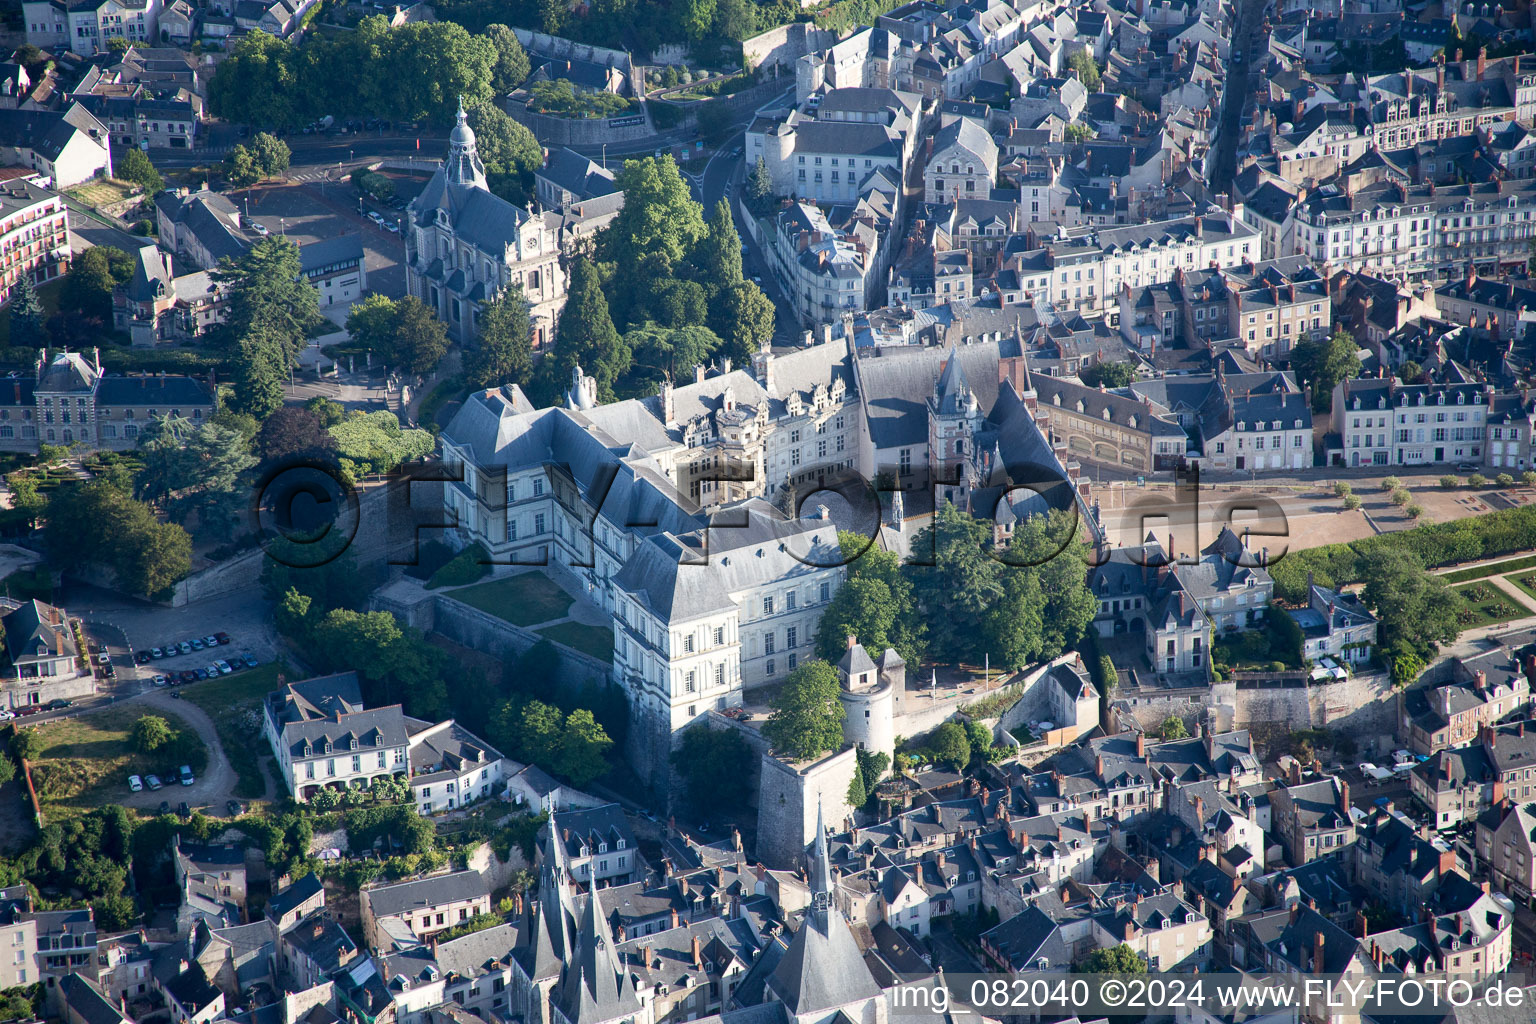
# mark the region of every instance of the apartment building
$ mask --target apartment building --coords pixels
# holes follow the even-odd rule
[[[69,269],[70,257],[68,213],[61,195],[22,177],[0,183],[0,305],[9,302],[23,274],[36,287],[61,276]]]
[[[776,216],[774,237],[771,252],[775,270],[804,325],[839,322],[844,314],[866,309],[881,282],[877,248],[880,242],[879,232],[846,232],[835,230],[818,207],[804,202],[791,205]]]
[[[968,117],[960,117],[950,122],[935,135],[924,169],[924,201],[928,203],[958,202],[963,199],[989,199],[997,179],[998,147],[981,122]]]
[[[158,21],[164,6],[161,0],[24,0],[21,6],[27,42],[44,49],[66,48],[86,58],[109,49],[113,39],[123,39],[135,44],[153,44],[159,41]]]
[[[1351,815],[1348,784],[1327,776],[1304,783],[1297,777],[1288,785],[1277,789],[1271,794],[1272,830],[1281,841],[1289,864],[1298,867],[1323,857],[1340,855],[1356,841],[1355,824]]]
[[[1494,390],[1482,383],[1423,384],[1405,385],[1393,378],[1360,378],[1342,381],[1333,391],[1333,423],[1342,447],[1332,455],[1349,467],[1370,466],[1483,463],[1487,444],[1487,418]]]

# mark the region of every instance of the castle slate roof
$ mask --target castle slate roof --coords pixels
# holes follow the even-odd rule
[[[212,405],[212,396],[205,382],[186,376],[153,376],[146,374],[123,376],[108,374],[101,377],[96,389],[97,407],[148,406],[183,409]]]
[[[489,892],[489,885],[479,871],[463,870],[369,889],[362,893],[376,918],[395,916],[450,903],[470,900]]]

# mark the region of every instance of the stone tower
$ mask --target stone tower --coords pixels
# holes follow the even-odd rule
[[[449,135],[449,154],[444,166],[447,182],[452,185],[475,187],[488,190],[484,165],[477,153],[476,137],[467,124],[467,115],[463,107],[461,98],[456,118],[456,124]]]
[[[887,648],[876,664],[855,637],[850,636],[845,654],[837,666],[841,686],[840,695],[844,710],[844,734],[846,740],[861,748],[894,757],[894,703],[897,690],[904,689],[905,663],[893,649]]]

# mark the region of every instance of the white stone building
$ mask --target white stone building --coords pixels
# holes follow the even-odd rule
[[[24,0],[21,6],[27,42],[43,49],[67,48],[77,54],[88,57],[109,50],[110,40],[121,38],[140,45],[158,43],[158,20],[163,7],[162,0]]]

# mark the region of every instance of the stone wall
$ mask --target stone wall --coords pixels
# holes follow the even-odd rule
[[[758,857],[768,867],[789,870],[800,865],[805,848],[814,840],[819,809],[828,828],[840,830],[848,826],[852,811],[847,801],[848,789],[857,766],[856,748],[850,747],[811,763],[797,766],[765,754],[761,759],[758,812]]]
[[[526,126],[544,146],[572,146],[583,147],[630,142],[648,138],[654,134],[647,111],[631,112],[612,118],[567,119],[528,112],[522,100],[507,100],[506,111],[510,117]]]
[[[515,659],[545,637],[439,593],[402,611],[397,607],[388,607],[417,628],[436,632],[457,643],[508,661]],[[559,684],[576,688],[586,683],[607,684],[610,671],[609,663],[555,642],[561,662]]]
[[[514,844],[510,848],[508,860],[502,861],[493,850],[489,842],[481,844],[467,856],[467,868],[479,872],[486,878],[493,893],[509,886],[516,871],[532,871],[532,866],[525,857],[520,847]]]
[[[829,48],[839,40],[836,34],[809,23],[796,22],[775,28],[743,41],[742,46],[744,58],[760,67],[775,65],[790,67],[801,57],[817,51]]]

